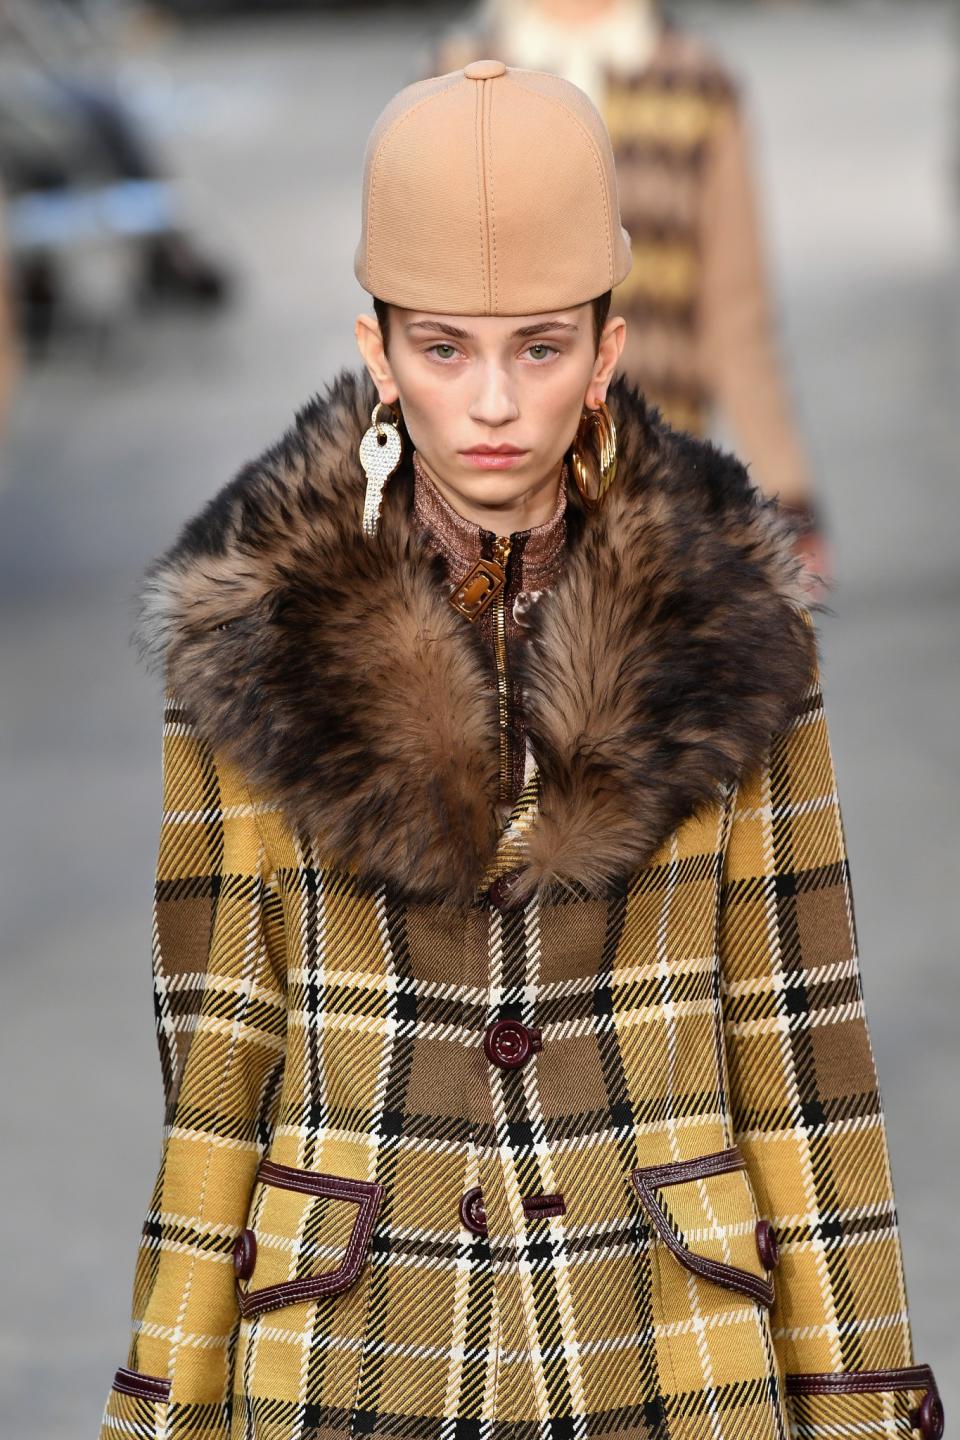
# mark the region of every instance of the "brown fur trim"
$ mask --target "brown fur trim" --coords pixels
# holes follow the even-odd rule
[[[408,453],[388,484],[380,532],[372,542],[362,535],[363,476],[356,450],[377,396],[366,374],[342,371],[278,442],[221,489],[145,572],[134,639],[146,663],[190,711],[201,734],[279,802],[295,826],[371,884],[389,882],[411,898],[469,904],[498,838],[496,712],[478,636],[446,602],[440,563],[428,555],[408,525],[412,478]],[[528,835],[528,863],[517,894],[577,884],[596,894],[627,879],[674,827],[758,761],[773,732],[786,723],[809,683],[815,646],[788,526],[774,501],[762,498],[735,457],[665,426],[623,377],[607,394],[618,427],[619,474],[599,513],[587,514],[571,491],[568,553],[562,577],[535,609],[522,671],[531,743],[541,776],[541,810]]]

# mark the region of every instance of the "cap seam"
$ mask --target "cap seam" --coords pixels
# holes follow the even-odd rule
[[[604,171],[596,143],[589,131],[580,119],[569,109],[551,97],[534,88],[522,86],[522,82],[517,81],[528,93],[535,96],[551,106],[570,119],[580,132],[587,143],[596,170],[601,196],[606,214],[606,241],[609,284],[612,289],[614,270],[613,259],[612,228],[609,199],[604,181]],[[614,184],[617,176],[614,169]]]
[[[485,124],[487,179],[488,237],[488,252],[491,273],[490,278],[491,291],[490,296],[490,308],[492,313],[498,313],[499,301],[499,284],[496,239],[496,216],[491,158],[492,150],[492,108],[494,91],[490,80],[484,80],[483,87],[486,93]]]
[[[370,272],[370,257],[373,204],[376,192],[378,173],[382,163],[384,150],[388,142],[394,137],[395,133],[421,109],[437,97],[453,87],[448,85],[425,96],[413,106],[397,117],[378,142],[372,163],[367,212],[367,227],[365,261],[368,281],[372,283]]]
[[[481,81],[476,85],[475,104],[475,138],[476,158],[481,279],[483,312],[487,312],[489,308],[488,277],[488,233],[487,198],[486,189],[487,183],[483,139],[483,94],[485,82]]]

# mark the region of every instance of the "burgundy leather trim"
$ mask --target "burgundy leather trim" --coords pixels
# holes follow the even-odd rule
[[[746,1168],[746,1163],[741,1150],[735,1145],[724,1150],[682,1161],[668,1162],[652,1166],[640,1167],[632,1173],[642,1175],[648,1184],[658,1187],[665,1187],[670,1185]]]
[[[167,1378],[150,1376],[126,1367],[118,1367],[114,1378],[112,1389],[141,1398],[163,1402],[168,1401],[172,1382]]]
[[[322,1172],[308,1171],[263,1159],[259,1166],[256,1178],[266,1183],[320,1196],[330,1196],[361,1201],[373,1190],[379,1191],[383,1188],[375,1182],[358,1180]]]
[[[357,1212],[343,1259],[333,1270],[256,1289],[245,1289],[237,1282],[238,1305],[242,1315],[247,1316],[345,1290],[359,1275],[383,1191],[381,1183],[296,1168],[265,1160],[260,1163],[256,1177],[259,1181],[317,1196],[326,1196],[356,1203]]]
[[[775,1297],[773,1280],[759,1277],[746,1270],[698,1254],[682,1244],[671,1228],[656,1196],[657,1189],[746,1168],[745,1160],[737,1145],[723,1150],[687,1160],[634,1168],[631,1172],[631,1179],[647,1214],[657,1232],[674,1255],[686,1268],[702,1277],[743,1293],[767,1307],[772,1307]]]
[[[787,1394],[805,1394],[856,1393],[902,1389],[929,1388],[936,1391],[936,1383],[930,1365],[924,1364],[907,1367],[844,1372],[802,1373],[789,1373],[784,1377]]]
[[[488,1234],[481,1186],[473,1186],[461,1196],[459,1215],[466,1228],[479,1235]],[[561,1192],[544,1194],[534,1194],[521,1197],[521,1202],[525,1217],[530,1220],[560,1215],[566,1213],[566,1203]]]
[[[560,1215],[566,1213],[566,1207],[563,1195],[559,1192],[544,1194],[535,1194],[522,1197],[522,1206],[526,1217],[530,1219]]]

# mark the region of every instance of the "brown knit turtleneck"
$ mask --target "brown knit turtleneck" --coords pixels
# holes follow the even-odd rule
[[[508,804],[511,809],[528,774],[526,735],[522,690],[515,677],[517,655],[524,642],[525,619],[536,599],[556,581],[562,569],[566,539],[567,471],[564,463],[554,513],[544,524],[510,534],[512,542],[505,599],[505,622],[508,667],[511,683],[511,743],[513,770]],[[413,451],[414,486],[413,517],[427,548],[443,558],[451,592],[479,557],[491,558],[496,533],[468,520],[453,508],[428,476]],[[462,623],[472,625],[483,639],[491,673],[492,690],[496,692],[495,609],[492,604],[473,621],[464,618]]]

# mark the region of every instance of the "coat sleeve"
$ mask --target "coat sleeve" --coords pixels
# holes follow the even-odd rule
[[[737,452],[749,463],[754,480],[766,494],[778,494],[787,503],[811,500],[814,489],[807,454],[797,429],[776,328],[751,155],[742,99],[736,95],[722,111],[705,157],[701,225],[702,285],[700,346],[704,373],[735,435]]]
[[[4,196],[0,191],[0,444],[5,439],[11,412],[15,388],[20,378],[24,363],[24,355],[16,321],[13,276],[7,243],[6,204]]]
[[[938,1435],[939,1400],[930,1367],[914,1363],[905,1281],[884,1117],[864,1003],[844,831],[817,665],[806,698],[787,728],[773,736],[763,763],[741,783],[735,799],[721,886],[720,925],[722,996],[729,1086],[736,1141],[744,1154],[761,1215],[771,1221],[779,1247],[772,1325],[794,1440],[823,1440],[840,1435],[909,1434],[911,1418],[926,1440]]]
[[[245,1223],[257,1165],[269,1142],[285,1057],[285,967],[280,903],[249,790],[238,773],[199,739],[185,710],[168,690],[164,708],[162,813],[155,884],[152,977],[165,1106],[161,1155],[135,1262],[130,1346],[107,1397],[100,1440],[149,1439],[170,1433],[205,1440],[228,1440],[232,1358],[238,1320],[231,1249]]]

